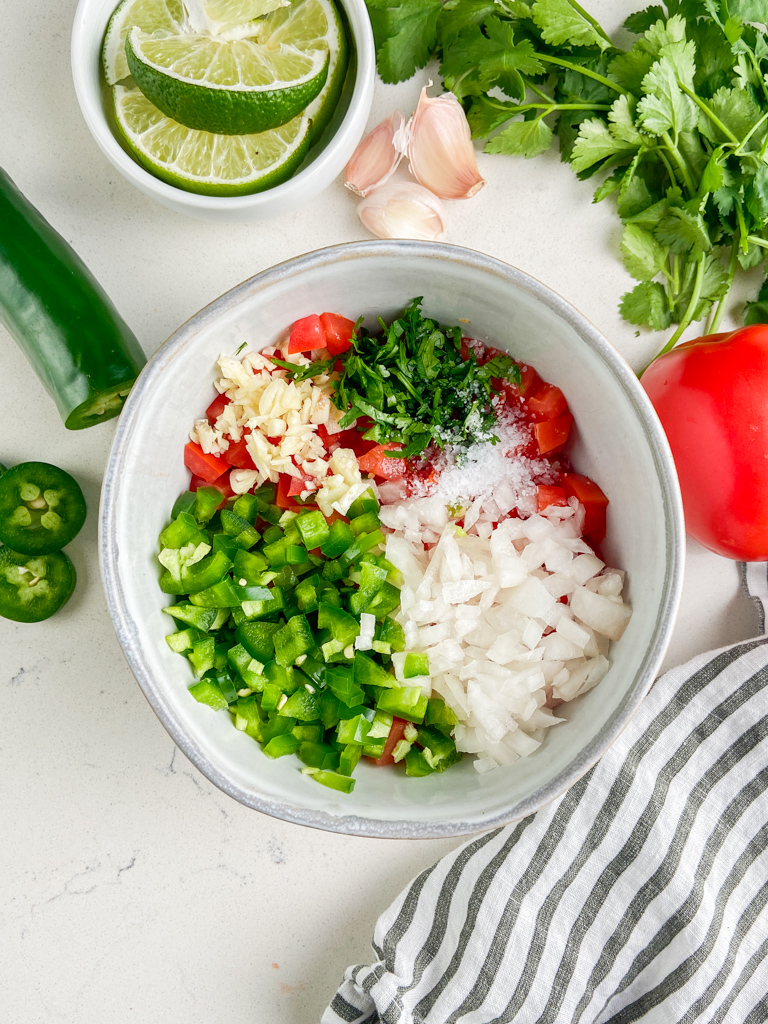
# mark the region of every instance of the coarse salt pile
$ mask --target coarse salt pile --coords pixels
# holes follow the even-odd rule
[[[328,373],[303,381],[291,380],[286,370],[275,365],[268,357],[275,354],[276,349],[268,348],[258,352],[248,352],[240,359],[223,354],[217,362],[221,375],[214,383],[217,391],[231,399],[213,425],[206,419],[196,420],[189,437],[207,453],[219,455],[227,451],[231,442],[239,442],[246,433],[246,447],[256,469],[234,469],[229,476],[234,493],[245,493],[267,481],[277,482],[281,473],[304,481],[303,497],[315,492],[318,507],[328,516],[335,510],[345,514],[352,502],[369,488],[370,482],[363,483],[354,451],[341,448],[329,453],[318,433],[318,426],[323,424],[329,436],[339,432],[338,413],[331,401],[333,389]],[[285,355],[285,360],[300,366],[310,363],[303,355]]]
[[[588,691],[602,679],[610,666],[606,656],[610,640],[620,639],[632,613],[621,597],[624,573],[606,567],[582,539],[583,510],[575,500],[568,506],[552,506],[527,518],[507,518],[483,532],[480,518],[464,530],[454,525],[439,496],[382,508],[382,520],[402,517],[402,509],[418,505],[411,520],[399,524],[387,538],[386,556],[404,575],[398,618],[406,632],[406,649],[429,653],[430,677],[418,677],[426,693],[436,692],[452,707],[460,720],[454,733],[458,750],[479,755],[473,764],[482,773],[532,753],[539,747],[547,729],[560,722],[551,709]],[[437,537],[436,545],[418,537],[418,521]]]

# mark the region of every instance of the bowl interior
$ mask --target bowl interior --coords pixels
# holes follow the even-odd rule
[[[187,192],[157,178],[136,161],[122,141],[115,124],[110,87],[106,85],[101,74],[101,50],[107,25],[120,0],[80,0],[74,19],[71,51],[72,71],[78,101],[87,125],[96,142],[113,165],[144,192],[166,205],[198,216],[237,221],[277,216],[314,197],[341,172],[364,132],[372,101],[375,66],[372,33],[363,0],[336,0],[344,14],[351,47],[349,71],[339,103],[330,123],[310,151],[298,171],[287,181],[264,192],[234,197],[205,196]]]
[[[561,792],[594,762],[625,724],[651,684],[667,643],[679,595],[683,544],[680,505],[670,457],[654,414],[631,371],[592,327],[564,301],[522,273],[484,256],[443,244],[370,242],[337,247],[294,260],[244,283],[196,315],[163,346],[145,369],[122,415],[105,482],[102,513],[102,561],[108,597],[122,645],[150,702],[182,749],[218,785],[243,802],[288,819],[335,830],[380,835],[417,836],[461,834],[522,816]],[[532,363],[543,377],[563,388],[576,419],[575,467],[599,482],[611,500],[605,552],[609,562],[628,571],[628,597],[635,611],[623,639],[612,647],[610,672],[597,688],[560,711],[568,721],[554,729],[534,756],[480,777],[468,757],[449,773],[411,781],[399,773],[361,764],[354,793],[343,798],[301,776],[294,758],[269,761],[254,741],[234,729],[226,712],[215,714],[190,698],[186,691],[193,679],[189,666],[162,641],[173,626],[160,609],[168,602],[158,589],[157,539],[176,497],[188,485],[181,452],[194,418],[202,415],[213,394],[214,363],[219,354],[270,344],[299,316],[328,309],[355,319],[363,313],[370,323],[397,312],[416,294],[424,296],[424,311],[446,323],[469,320],[465,331]]]

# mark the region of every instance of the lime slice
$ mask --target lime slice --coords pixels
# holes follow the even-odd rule
[[[205,12],[209,19],[226,24],[237,25],[254,20],[279,8],[289,6],[291,0],[204,0],[204,6]]]
[[[111,85],[129,76],[130,72],[127,63],[125,52],[125,44],[128,33],[135,26],[148,33],[179,34],[184,17],[181,0],[123,0],[111,17],[106,30],[102,51],[102,66],[107,83]]]
[[[227,39],[238,39],[253,36],[253,20],[289,4],[292,0],[183,0],[186,16],[184,31]]]
[[[344,26],[338,10],[332,0],[295,0],[290,6],[279,9],[254,25],[254,39],[265,45],[277,45],[289,42],[301,49],[309,50],[327,47],[330,55],[327,80],[322,90],[307,108],[306,113],[312,120],[312,136],[315,141],[327,125],[338,103],[346,76],[349,60],[349,46]]]
[[[293,119],[316,97],[326,82],[329,57],[328,48],[304,51],[289,43],[264,45],[247,39],[229,40],[186,33],[162,38],[134,28],[129,34],[126,49],[129,67],[137,85],[149,100],[172,119],[190,128],[221,134],[251,134],[275,128]]]
[[[242,195],[269,189],[288,179],[301,163],[310,144],[310,120],[304,114],[282,126],[260,134],[240,135],[217,135],[187,128],[170,119],[159,110],[137,89],[128,89],[118,85],[114,90],[116,121],[125,142],[134,156],[152,173],[173,185],[191,192],[222,196]]]

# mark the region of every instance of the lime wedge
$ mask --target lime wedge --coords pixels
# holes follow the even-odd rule
[[[136,26],[148,34],[163,33],[168,35],[179,34],[184,17],[181,0],[123,0],[111,17],[106,30],[102,51],[102,65],[106,81],[111,85],[129,76],[130,72],[127,63],[125,51],[126,38],[131,29]]]
[[[133,28],[129,34],[126,49],[128,65],[137,85],[151,102],[172,119],[188,127],[214,133],[241,135],[264,132],[293,120],[316,96],[326,82],[329,57],[328,48],[303,51],[290,43],[265,45],[245,39],[229,40],[186,33],[162,38]]]
[[[265,45],[277,45],[289,42],[301,49],[311,50],[327,47],[330,55],[326,84],[318,95],[306,109],[306,113],[312,120],[312,136],[315,141],[327,125],[338,103],[341,94],[349,63],[349,46],[344,26],[337,8],[331,0],[295,0],[291,5],[275,11],[254,25],[254,39]]]
[[[128,89],[118,85],[114,90],[116,121],[125,143],[137,160],[158,177],[179,188],[207,195],[228,196],[242,195],[269,189],[288,179],[302,162],[310,144],[310,121],[306,115],[298,116],[285,125],[260,134],[238,135],[217,135],[185,127],[168,118],[147,99],[139,89]]]

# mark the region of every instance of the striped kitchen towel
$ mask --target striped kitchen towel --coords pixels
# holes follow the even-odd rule
[[[424,871],[379,919],[374,934],[375,964],[351,967],[321,1022],[325,1024],[496,1024],[513,1021],[528,1024],[687,1024],[691,1022],[755,1024],[768,1018],[768,638],[764,635],[768,588],[765,564],[751,564],[742,570],[760,617],[760,638],[701,656],[661,677],[628,727],[598,764],[567,793],[534,816],[476,838]]]

